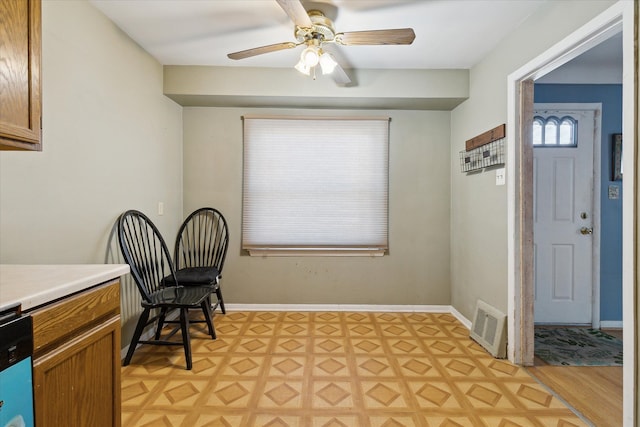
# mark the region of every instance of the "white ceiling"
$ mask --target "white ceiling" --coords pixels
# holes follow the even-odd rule
[[[330,45],[324,49],[333,52],[343,68],[457,69],[468,69],[477,63],[546,0],[323,0],[312,3],[302,0],[306,9],[320,9],[328,16],[333,18],[336,31],[341,32],[412,27],[417,37],[411,46],[344,46]],[[276,52],[236,61],[226,58],[228,53],[281,42],[294,41],[293,24],[275,0],[91,0],[91,2],[142,47],[164,65],[246,66],[253,67],[292,67],[297,61],[301,48]]]
[[[622,72],[623,48],[622,33],[620,32],[605,40],[588,51],[536,81],[538,83],[608,84],[622,84]]]

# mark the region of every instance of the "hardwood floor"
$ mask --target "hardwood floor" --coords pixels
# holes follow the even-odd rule
[[[136,351],[130,365],[122,369],[122,427],[147,426],[203,427],[207,426],[332,427],[476,427],[547,427],[551,426],[578,427],[587,425],[583,420],[520,367],[495,359],[469,338],[469,331],[450,314],[409,313],[304,312],[236,312],[214,317],[218,338],[212,341],[203,330],[192,333],[193,371],[184,370],[184,356],[180,347],[143,346]]]
[[[622,426],[622,417],[623,411],[622,394],[623,386],[622,367],[572,366],[550,366],[540,359],[536,357],[535,366],[527,368],[528,372],[559,395],[563,399],[597,427],[617,427]],[[605,330],[610,334],[622,340],[622,330]]]

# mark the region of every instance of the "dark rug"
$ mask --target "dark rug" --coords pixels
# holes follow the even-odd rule
[[[599,330],[584,328],[535,328],[534,355],[551,365],[580,366],[623,366],[623,346],[622,341]]]

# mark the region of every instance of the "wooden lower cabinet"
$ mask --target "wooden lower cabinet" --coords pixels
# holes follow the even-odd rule
[[[76,296],[63,300],[34,312],[34,340],[36,347],[33,364],[34,407],[36,427],[117,427],[121,426],[120,377],[120,342],[119,285],[117,281],[84,292]],[[59,325],[54,329],[48,328],[47,323],[60,323],[60,313],[68,313],[72,310],[68,324],[74,325],[66,330]],[[41,346],[38,351],[38,330],[50,331],[54,338],[51,342],[40,341]],[[92,316],[96,311],[100,314],[106,310],[110,312],[105,316]],[[108,310],[117,301],[117,311]]]

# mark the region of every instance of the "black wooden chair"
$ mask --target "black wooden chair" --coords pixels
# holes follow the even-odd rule
[[[175,244],[174,259],[177,281],[183,286],[205,286],[210,288],[212,292],[216,294],[217,300],[212,307],[212,311],[219,306],[224,315],[226,311],[220,285],[220,281],[228,247],[228,230],[227,223],[223,215],[217,209],[206,207],[192,212],[184,221],[178,231]]]
[[[139,318],[123,366],[128,365],[138,344],[180,345],[184,347],[187,371],[192,368],[192,361],[190,341],[188,313],[190,309],[202,310],[208,327],[208,331],[212,338],[216,338],[215,331],[209,310],[210,290],[205,287],[194,286],[184,287],[176,280],[174,267],[166,244],[156,226],[141,212],[129,209],[118,218],[118,237],[123,256],[130,267],[132,276],[142,297],[141,303],[143,310]],[[140,338],[146,326],[157,321],[154,340],[141,341]],[[180,327],[176,327],[162,338],[162,329],[165,323],[179,323]],[[166,321],[168,314],[179,309],[179,321]],[[181,331],[182,342],[168,340],[179,330]],[[151,309],[158,309],[157,313],[150,319]],[[173,286],[166,286],[167,282],[171,282]]]

